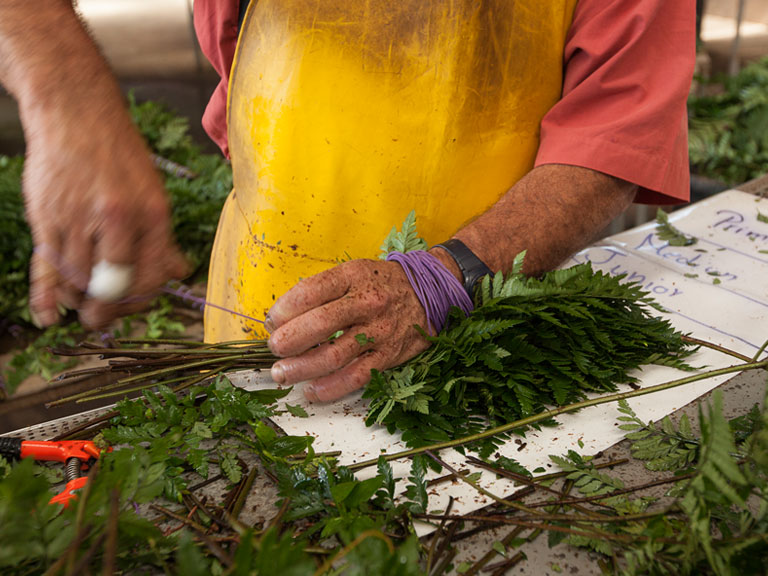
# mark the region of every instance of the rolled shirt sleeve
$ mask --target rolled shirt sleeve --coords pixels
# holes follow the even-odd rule
[[[562,99],[542,118],[541,141],[535,164],[564,164],[585,167],[637,184],[639,188],[636,202],[665,204],[689,201],[689,175],[686,102],[692,78],[695,58],[695,4],[693,0],[579,0],[564,51],[565,74]]]
[[[225,157],[229,157],[226,113],[227,93],[229,76],[235,52],[238,34],[238,18],[240,3],[236,1],[196,0],[193,5],[195,30],[201,50],[212,65],[221,78],[209,101],[203,116],[202,125],[210,137],[221,149]]]

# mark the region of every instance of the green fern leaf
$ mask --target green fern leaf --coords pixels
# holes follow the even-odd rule
[[[382,252],[378,258],[384,260],[390,252],[396,251],[404,253],[415,250],[426,250],[428,247],[427,243],[418,235],[416,228],[416,218],[415,211],[412,210],[405,219],[399,232],[394,226],[380,248]]]

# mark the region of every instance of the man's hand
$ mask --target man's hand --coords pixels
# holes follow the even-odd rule
[[[130,313],[147,305],[149,296],[169,279],[184,276],[186,265],[171,236],[168,201],[161,182],[148,157],[149,152],[130,121],[119,89],[107,66],[66,0],[53,0],[41,4],[20,0],[7,0],[0,4],[0,81],[17,100],[27,143],[27,155],[23,185],[27,214],[35,246],[31,270],[30,308],[40,324],[49,325],[58,319],[58,303],[80,310],[84,324],[99,327],[118,315]],[[101,261],[132,268],[132,285],[126,295],[131,302],[120,304],[95,300],[85,295],[93,266]]]
[[[38,129],[28,130],[27,153],[24,177],[24,192],[27,216],[32,231],[35,248],[31,269],[30,303],[31,311],[41,325],[49,325],[58,319],[57,302],[79,311],[84,324],[97,327],[120,315],[126,315],[146,306],[151,295],[170,278],[181,278],[185,273],[185,263],[172,237],[168,202],[163,185],[149,159],[149,153],[122,109],[118,108],[113,115],[106,114],[99,124],[88,125],[88,129],[82,129],[64,114],[57,112],[58,119],[42,114],[29,121]],[[120,304],[93,299],[85,294],[93,266],[101,261],[133,267],[132,282],[125,296],[137,301]]]
[[[268,343],[272,352],[283,359],[274,364],[271,373],[275,382],[291,384],[308,381],[304,391],[308,399],[326,401],[335,400],[367,384],[372,369],[383,370],[405,362],[428,347],[428,343],[413,326],[418,325],[425,329],[426,315],[400,265],[394,262],[357,260],[344,263],[300,282],[276,301],[268,315],[267,327],[272,333]],[[341,330],[343,334],[335,339],[330,337]]]

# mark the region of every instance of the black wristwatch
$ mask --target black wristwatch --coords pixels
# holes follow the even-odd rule
[[[457,239],[449,239],[451,240],[435,245],[442,248],[450,254],[457,264],[463,276],[463,285],[470,298],[474,299],[474,292],[476,283],[483,277],[492,273],[488,266],[477,257],[464,243]]]

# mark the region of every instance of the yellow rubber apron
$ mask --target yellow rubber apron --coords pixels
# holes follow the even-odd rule
[[[415,209],[419,232],[430,245],[447,239],[465,223],[487,209],[532,168],[538,146],[540,120],[561,96],[563,47],[577,0],[253,0],[243,23],[230,82],[227,124],[235,185],[221,216],[212,257],[208,289],[208,301],[262,319],[275,299],[300,280],[348,258],[375,258],[388,231]],[[205,339],[212,342],[264,336],[259,324],[211,307],[205,313]]]

